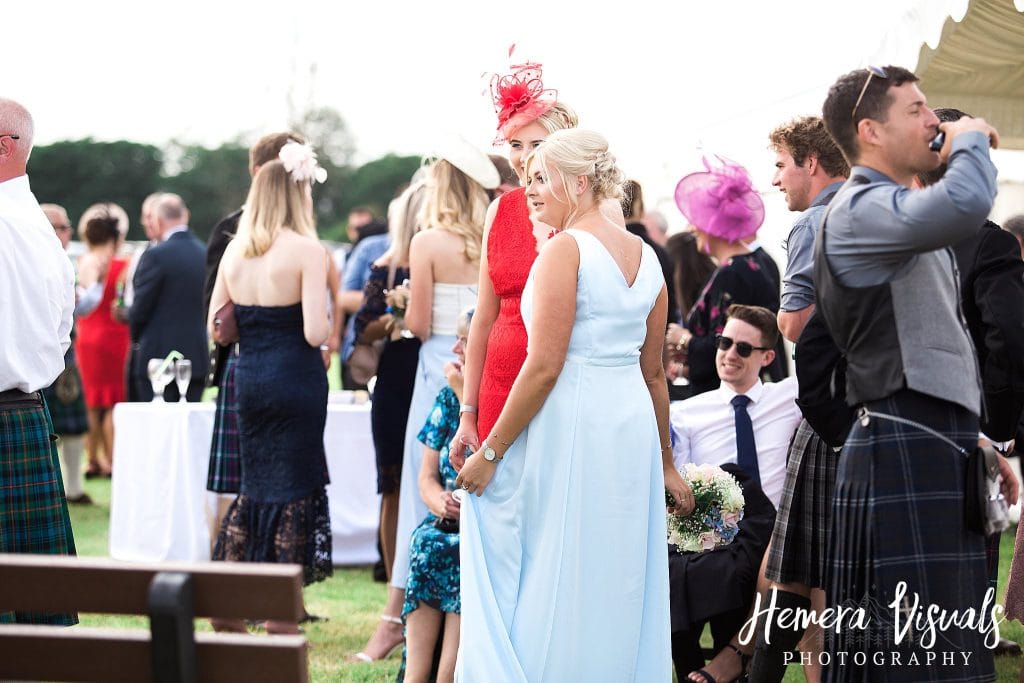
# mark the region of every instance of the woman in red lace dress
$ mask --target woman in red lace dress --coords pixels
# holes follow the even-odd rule
[[[502,195],[490,205],[485,222],[477,304],[471,327],[464,369],[464,389],[459,428],[451,445],[452,461],[461,468],[464,445],[477,451],[481,439],[487,437],[526,358],[527,334],[520,310],[520,298],[530,270],[540,248],[546,241],[551,228],[530,219],[524,188],[520,187]],[[509,161],[522,183],[525,177],[524,163],[527,156],[550,134],[560,129],[576,127],[578,118],[572,109],[556,100],[554,91],[544,89],[541,79],[542,71],[540,64],[525,64],[512,67],[512,74],[492,78],[491,88],[498,117],[498,140],[509,143]]]
[[[88,245],[88,252],[82,256],[79,265],[79,285],[87,295],[82,299],[97,298],[99,302],[88,302],[85,307],[89,312],[81,316],[77,323],[76,354],[82,379],[89,429],[87,448],[89,463],[87,474],[109,476],[112,465],[113,430],[112,411],[114,405],[125,399],[125,381],[124,370],[129,344],[128,326],[114,319],[111,310],[128,261],[116,257],[128,228],[127,216],[121,207],[111,203],[90,206],[79,221],[79,235]]]

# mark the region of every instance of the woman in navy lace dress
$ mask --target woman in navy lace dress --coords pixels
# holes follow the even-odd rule
[[[239,353],[236,375],[239,426],[243,463],[240,493],[224,517],[213,554],[214,560],[302,564],[306,584],[326,578],[332,573],[330,524],[325,486],[328,482],[323,436],[326,419],[327,380],[319,348],[330,332],[326,311],[327,256],[315,233],[310,186],[317,169],[311,149],[291,142],[281,150],[281,160],[264,164],[255,176],[237,234],[225,251],[210,304],[211,337],[216,313],[228,301],[234,302],[239,335]],[[267,632],[296,633],[298,624],[269,621]],[[241,620],[214,620],[217,630],[245,631]]]
[[[459,573],[460,564],[458,524],[460,505],[453,495],[457,473],[448,458],[449,446],[459,426],[459,411],[462,380],[461,368],[465,360],[465,348],[473,308],[469,308],[459,316],[454,351],[459,361],[448,364],[444,370],[449,384],[441,389],[417,438],[425,446],[419,478],[419,491],[430,512],[413,532],[410,544],[410,568],[401,615],[406,624],[406,683],[426,682],[434,673],[439,683],[452,680],[458,646],[461,608]],[[436,642],[443,632],[443,644],[437,672],[432,671]]]

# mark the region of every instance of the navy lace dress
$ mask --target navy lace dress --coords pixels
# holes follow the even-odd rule
[[[410,545],[410,572],[407,582],[402,613],[403,620],[422,603],[446,613],[461,613],[459,535],[457,526],[449,530],[437,526],[439,519],[429,512],[426,517],[414,531]],[[459,401],[452,389],[446,386],[440,391],[424,425],[417,438],[427,447],[439,451],[439,469],[441,484],[453,488],[457,473],[449,461],[448,446],[459,426]]]
[[[305,584],[324,579],[332,573],[331,531],[325,486],[328,482],[326,460],[323,444],[328,386],[320,351],[305,342],[301,304],[278,307],[235,305],[235,312],[239,327],[239,355],[235,377],[243,463],[240,495],[230,507],[221,526],[213,556],[215,560],[302,564]]]

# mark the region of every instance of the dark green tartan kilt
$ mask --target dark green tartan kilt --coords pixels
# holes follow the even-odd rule
[[[42,400],[38,401],[0,404],[0,552],[44,554],[75,555],[75,548],[63,484],[48,411]],[[11,612],[0,605],[0,623],[19,623],[69,625],[78,622],[77,614]]]
[[[54,433],[64,436],[80,435],[89,431],[82,382],[74,352],[73,344],[64,355],[65,368],[52,385],[42,390],[50,415]]]

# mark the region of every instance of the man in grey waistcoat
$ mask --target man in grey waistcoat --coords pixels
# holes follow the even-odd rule
[[[981,119],[966,118],[941,125],[909,71],[893,66],[864,68],[841,76],[830,89],[822,110],[826,128],[851,164],[851,175],[826,212],[815,249],[816,302],[835,341],[847,358],[847,402],[861,411],[844,445],[837,471],[831,523],[828,592],[829,606],[852,608],[841,626],[827,631],[825,680],[991,681],[995,671],[984,628],[961,625],[928,629],[927,610],[991,610],[981,602],[986,580],[984,537],[965,526],[965,456],[978,442],[981,387],[975,351],[962,314],[955,257],[949,247],[978,230],[991,209],[996,191],[996,172],[988,151],[999,140],[995,130]],[[944,161],[949,167],[943,179],[925,189],[911,189],[915,175],[935,168]],[[929,145],[942,129],[945,143],[937,153]]]

